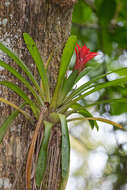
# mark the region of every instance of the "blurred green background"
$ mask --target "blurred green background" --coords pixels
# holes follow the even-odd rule
[[[123,125],[124,130],[121,130],[112,126],[98,122],[99,127],[99,131],[90,129],[88,122],[79,122],[71,123],[69,129],[70,129],[72,150],[71,153],[71,173],[67,189],[68,190],[127,190],[127,101],[107,103],[107,100],[117,98],[123,98],[123,100],[127,98],[127,85],[121,85],[113,87],[107,88],[87,97],[80,102],[84,106],[86,102],[94,105],[89,107],[88,108],[89,110],[94,116],[105,117]],[[85,44],[93,51],[100,53],[94,60],[90,61],[86,66],[90,68],[90,72],[83,79],[80,83],[87,81],[106,72],[116,68],[127,67],[127,0],[78,0],[78,1],[74,8],[72,21],[73,23],[71,33],[78,36],[78,44],[82,46]],[[104,82],[112,80],[118,77],[117,74],[112,74],[104,78]],[[102,103],[94,106],[95,101],[101,101]],[[123,74],[127,75],[126,72]]]

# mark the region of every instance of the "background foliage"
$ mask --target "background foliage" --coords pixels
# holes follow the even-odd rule
[[[89,107],[90,110],[94,116],[102,116],[120,123],[124,126],[124,130],[119,130],[107,125],[101,125],[98,122],[100,128],[98,133],[95,128],[92,132],[88,123],[83,124],[82,122],[70,125],[70,131],[72,136],[71,140],[72,144],[72,166],[73,164],[70,180],[73,184],[73,186],[68,185],[68,189],[93,190],[127,190],[127,180],[126,176],[127,172],[126,168],[127,168],[127,131],[127,105],[126,101],[122,102],[107,103],[107,100],[117,98],[122,98],[126,99],[127,95],[127,85],[121,85],[113,87],[107,88],[87,97],[80,102],[84,106],[85,102],[93,104],[93,106]],[[90,71],[81,82],[87,81],[108,71],[118,68],[127,66],[127,55],[126,51],[127,47],[127,5],[126,0],[78,0],[78,3],[75,5],[73,13],[73,24],[71,33],[78,36],[79,44],[82,45],[86,44],[91,50],[100,52],[97,58],[87,64],[87,67],[90,67]],[[103,80],[105,81],[109,81],[117,78],[117,74],[112,74]],[[95,101],[101,101],[101,104],[94,106]],[[75,152],[77,156],[74,160]],[[78,124],[78,129],[75,128]]]

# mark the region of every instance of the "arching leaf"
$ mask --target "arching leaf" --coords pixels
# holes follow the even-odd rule
[[[37,93],[27,80],[23,77],[21,77],[23,76],[19,73],[13,68],[9,65],[5,63],[5,62],[0,60],[0,66],[4,67],[4,68],[10,72],[18,79],[24,84],[25,84],[25,85],[30,91],[34,96],[35,97],[37,102],[38,102],[38,106],[39,105],[41,104],[42,106],[43,102],[42,100]]]
[[[74,99],[73,98],[79,95],[89,88],[90,87],[92,86],[90,85],[94,85],[92,84],[96,82],[101,79],[102,79],[108,75],[112,73],[117,73],[121,75],[123,74],[124,75],[127,71],[127,67],[123,67],[125,68],[116,69],[100,76],[98,76],[94,78],[82,85],[78,88],[76,89],[66,98],[65,103],[67,99],[67,101]],[[99,84],[94,84],[97,85]]]
[[[37,89],[43,99],[43,93],[40,88],[37,82],[29,69],[22,61],[17,55],[16,57],[16,54],[12,52],[9,48],[7,48],[4,44],[0,43],[0,49],[5,53],[13,60],[14,60],[17,65],[21,68],[22,68],[22,69],[27,75],[30,80],[34,85],[36,89]]]
[[[59,96],[57,105],[59,106],[59,105],[63,103],[64,99],[69,92],[71,91],[73,86],[75,82],[76,77],[77,79],[78,71],[76,70],[72,72],[68,78],[69,79],[64,80],[64,83],[62,88],[60,92],[59,90]]]
[[[85,106],[81,106],[80,104],[76,103],[72,105],[71,108],[78,113],[85,117],[93,117],[91,113],[86,109],[85,110]],[[98,126],[97,122],[93,120],[89,120],[90,125],[92,129],[93,129],[95,125],[98,131]]]
[[[25,33],[23,34],[24,40],[29,51],[38,69],[42,82],[44,90],[45,97],[45,101],[50,102],[50,95],[49,86],[47,72],[43,63],[41,56],[35,43],[28,33]]]
[[[85,118],[79,117],[77,118],[70,119],[66,120],[69,122],[74,121],[80,120],[78,121],[82,121],[85,120],[83,121],[88,120],[92,120],[95,121],[93,120],[99,121],[110,124],[111,125],[112,125],[121,129],[123,129],[122,125],[119,124],[115,122],[104,118],[94,117],[87,117]]]
[[[24,90],[20,90],[22,89],[20,88],[15,84],[11,83],[13,82],[5,81],[0,81],[0,85],[3,85],[9,88],[16,93],[26,101],[26,103],[30,105],[31,109],[32,109],[35,116],[36,117],[38,117],[39,111],[39,110],[35,103],[29,98],[28,97],[23,91]]]
[[[106,82],[98,84],[95,88],[89,91],[74,99],[74,102],[76,102],[85,97],[93,93],[94,92],[98,91],[98,90],[112,86],[119,85],[126,83],[127,83],[127,77],[124,77],[122,78],[110,81],[105,83]]]
[[[67,73],[68,66],[71,60],[73,54],[74,48],[75,48],[77,39],[76,36],[70,36],[69,39],[68,39],[64,49],[63,52],[61,59],[59,72],[58,76],[57,83],[53,97],[51,104],[51,106],[50,107],[54,109],[55,109],[57,105],[58,95],[61,88],[62,88],[65,77],[66,71]]]
[[[7,131],[11,125],[11,124],[15,119],[18,115],[19,114],[19,110],[15,110],[17,111],[13,111],[4,121],[0,127],[0,143],[1,143],[3,139],[6,134]],[[27,103],[25,103],[21,105],[20,108],[21,110],[25,105]]]
[[[23,110],[18,106],[17,106],[13,103],[1,97],[0,98],[0,102],[2,102],[9,105],[20,112],[21,113],[27,118],[25,119],[31,120],[29,121],[33,121],[31,119],[31,117],[27,112]]]

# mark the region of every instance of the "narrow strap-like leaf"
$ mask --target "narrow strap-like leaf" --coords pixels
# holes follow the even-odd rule
[[[66,72],[67,72],[68,66],[71,60],[73,54],[74,48],[75,48],[77,39],[76,36],[70,36],[69,39],[68,39],[64,49],[63,52],[61,59],[59,72],[58,76],[57,83],[53,97],[52,102],[50,107],[52,108],[50,109],[55,109],[57,105],[57,103],[59,91],[62,87]]]
[[[95,92],[104,88],[107,88],[111,86],[121,85],[127,83],[127,77],[122,77],[124,78],[116,79],[112,81],[101,83],[96,86],[91,90],[90,90],[87,92],[81,95],[74,99],[69,99],[69,101],[67,101],[65,105],[64,104],[61,108],[60,107],[61,111],[65,110],[69,107],[83,98],[93,93],[94,92]]]
[[[91,113],[86,109],[85,110],[85,106],[81,106],[80,104],[76,103],[72,105],[71,108],[78,113],[84,116],[85,117],[93,117]],[[95,125],[98,131],[98,125],[96,121],[94,120],[89,120],[90,125],[92,129],[93,129]]]
[[[127,73],[127,67],[124,68],[116,69],[112,71],[106,73],[100,76],[98,76],[94,78],[82,85],[70,94],[67,98],[69,100],[71,100],[75,97],[79,95],[83,92],[84,92],[85,89],[91,86],[91,84],[92,84],[103,78],[112,73],[117,73],[123,75],[121,74],[125,74],[125,70]]]
[[[75,79],[77,78],[78,73],[77,69],[76,71],[73,71],[68,78],[69,79],[64,80],[64,83],[62,88],[60,92],[59,93],[58,103],[57,104],[58,106],[63,103],[64,99],[71,90],[72,88],[75,83]]]
[[[3,139],[6,134],[7,131],[11,125],[11,124],[15,119],[18,115],[19,114],[19,110],[15,110],[17,111],[13,111],[4,121],[0,127],[0,143],[1,143]],[[24,107],[26,103],[22,104],[20,107],[19,105],[20,109]]]
[[[87,92],[75,99],[74,98],[74,102],[76,102],[85,97],[93,93],[94,92],[98,91],[98,90],[112,86],[119,85],[126,83],[127,83],[127,77],[122,77],[124,78],[121,78],[107,82],[105,83],[106,82],[98,84],[95,88]]]
[[[36,180],[36,184],[39,188],[42,182],[45,171],[47,164],[47,157],[48,145],[51,132],[51,131],[53,124],[49,122],[45,121],[44,122],[45,127],[44,134],[42,142],[40,149],[40,151],[38,157],[36,168],[36,174],[35,178]]]
[[[31,122],[31,117],[27,112],[23,110],[18,106],[17,106],[13,103],[1,97],[0,98],[0,102],[2,102],[9,105],[20,112],[21,113],[26,117],[26,119],[30,120]]]
[[[119,103],[117,102],[121,103],[125,103],[126,105],[127,101],[127,98],[121,98],[119,99],[110,99],[97,101],[93,103],[89,104],[86,104],[85,107],[89,107],[101,104],[104,104],[117,103],[115,102]]]
[[[15,55],[9,48],[7,48],[4,44],[0,43],[0,49],[5,53],[13,60],[14,60],[17,65],[21,68],[22,68],[22,69],[27,75],[30,80],[35,86],[36,90],[37,89],[43,99],[43,93],[40,88],[38,84],[33,75],[29,69],[17,55],[16,57],[16,53]]]
[[[91,71],[91,67],[85,67],[83,71],[80,72],[75,81],[75,84],[83,77],[90,71]]]
[[[65,190],[65,189],[67,182],[69,174],[70,162],[70,142],[68,128],[66,119],[64,115],[63,114],[59,114],[59,116],[61,123],[62,139],[61,156],[62,156],[61,160],[62,176],[62,181],[61,185],[60,190]]]
[[[34,104],[32,100],[28,98],[28,96],[23,92],[24,91],[20,89],[22,88],[20,88],[15,84],[11,83],[13,82],[5,81],[0,81],[0,85],[3,85],[9,88],[16,93],[26,101],[26,103],[30,105],[32,110],[33,110],[33,112],[35,115],[35,117],[38,117],[39,110],[37,106]]]
[[[100,121],[106,123],[107,123],[116,127],[123,129],[122,125],[119,124],[115,122],[104,118],[94,117],[86,117],[84,118],[80,117],[76,117],[78,118],[68,119],[67,122],[79,121],[77,120],[81,121],[86,120],[93,120]]]
[[[50,101],[50,95],[49,86],[47,72],[43,63],[41,56],[35,43],[28,33],[25,33],[23,34],[24,40],[31,55],[34,60],[35,63],[38,69],[42,82],[44,90],[45,97],[45,101],[51,102]]]
[[[71,35],[73,36],[70,36],[65,45],[62,56],[61,57],[60,68],[58,78],[58,83],[62,83],[60,82],[63,81],[68,68],[68,66],[71,60],[75,46],[76,46],[77,38],[78,37]]]
[[[27,80],[23,77],[21,77],[23,76],[19,73],[13,68],[9,65],[5,63],[5,62],[0,60],[0,65],[6,69],[10,72],[15,76],[17,76],[15,77],[21,81],[21,82],[25,84],[25,85],[30,91],[34,96],[36,99],[38,103],[38,104],[43,105],[43,103],[41,99],[37,93]]]

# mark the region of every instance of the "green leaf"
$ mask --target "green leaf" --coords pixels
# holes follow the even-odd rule
[[[83,121],[88,120],[94,120],[99,121],[110,124],[111,125],[112,125],[121,129],[123,129],[122,125],[120,125],[120,124],[110,120],[104,118],[96,117],[83,117],[85,118],[81,117],[80,118],[76,118],[68,119],[67,122],[75,121],[79,120],[81,121],[85,120]]]
[[[9,128],[11,124],[15,119],[19,113],[19,111],[17,110],[13,112],[12,111],[11,115],[8,115],[10,116],[6,118],[3,123],[0,127],[0,143],[1,143],[3,139],[6,134],[6,133]],[[21,105],[20,108],[20,109],[24,107],[26,103],[25,103]]]
[[[35,103],[34,105],[34,102],[30,99],[28,97],[21,89],[22,88],[20,88],[16,85],[11,82],[7,81],[0,81],[0,85],[3,85],[7,87],[12,90],[12,91],[16,93],[26,101],[26,103],[30,105],[32,110],[33,110],[33,112],[36,118],[37,116],[38,118],[39,111],[38,107],[37,107]]]
[[[91,94],[94,92],[95,92],[104,88],[107,88],[111,86],[122,85],[125,83],[127,83],[127,77],[122,77],[124,78],[117,79],[112,81],[101,83],[96,86],[91,90],[90,90],[87,92],[83,94],[78,96],[78,92],[77,95],[78,97],[74,98],[76,99],[69,99],[65,104],[64,102],[63,106],[60,107],[58,111],[61,112],[66,111],[69,107],[75,103],[79,102],[78,101]]]
[[[67,41],[67,42],[63,51],[62,58],[61,56],[60,68],[58,78],[58,82],[64,81],[63,80],[64,78],[67,70],[68,68],[68,66],[71,60],[75,46],[76,46],[77,38],[78,37],[71,35],[73,36],[70,36],[68,40]]]
[[[73,100],[72,102],[76,102],[85,97],[93,93],[94,92],[102,89],[105,88],[112,86],[119,85],[126,83],[127,83],[127,77],[123,77],[125,78],[122,78],[111,81],[104,83],[106,82],[102,83],[101,83],[98,85],[93,89],[87,92]]]
[[[127,73],[127,67],[125,67],[115,70],[115,73],[119,74],[121,76],[125,75],[126,77]]]
[[[117,103],[121,103],[119,104],[123,103],[127,104],[127,98],[122,98],[118,99],[109,99],[100,101],[96,101],[96,102],[90,104],[86,104],[85,107],[90,107],[96,105],[110,103],[108,104]]]
[[[21,109],[20,108],[20,107],[16,105],[12,102],[5,99],[1,97],[0,98],[0,102],[2,102],[9,105],[13,108],[17,110],[25,116],[28,120],[32,121],[31,118],[31,116],[25,111]]]
[[[85,110],[85,106],[81,106],[80,104],[76,103],[72,105],[71,108],[78,113],[84,116],[85,117],[93,117],[91,113],[86,109]],[[98,131],[98,125],[96,121],[89,120],[90,125],[92,129],[93,129],[95,125]]]
[[[87,87],[91,87],[92,84],[97,81],[103,78],[112,73],[118,73],[119,74],[124,73],[122,74],[126,73],[127,69],[127,67],[123,67],[125,68],[116,69],[109,72],[100,76],[98,76],[94,78],[82,85],[71,93],[66,99],[65,102],[66,104],[66,100],[68,103],[68,101],[72,101],[73,98],[79,95],[85,91],[87,89],[89,88]],[[97,83],[96,85],[98,85]]]
[[[53,124],[49,122],[45,121],[44,122],[45,128],[44,132],[44,136],[42,142],[39,154],[36,167],[36,172],[35,176],[36,184],[39,188],[41,184],[41,182],[42,182],[46,167],[47,163],[47,157],[48,145],[49,139],[51,132],[52,126]]]
[[[64,82],[63,87],[59,93],[59,96],[57,105],[58,105],[62,104],[64,99],[69,92],[70,92],[72,88],[75,83],[75,79],[77,78],[78,73],[77,69],[76,71],[72,71],[72,72],[68,78],[69,79],[64,80]]]
[[[25,85],[30,91],[34,96],[36,99],[38,103],[38,105],[43,105],[43,103],[41,99],[37,93],[34,89],[30,84],[27,80],[26,82],[26,80],[23,76],[22,78],[22,75],[21,75],[14,69],[9,65],[5,63],[5,62],[0,60],[0,66],[4,67],[4,68],[10,72],[18,79],[23,83],[25,84]]]
[[[61,59],[59,72],[58,77],[57,83],[53,97],[51,104],[51,108],[55,109],[57,105],[59,90],[62,88],[65,77],[66,71],[67,73],[68,66],[71,60],[73,54],[74,48],[75,48],[77,39],[76,36],[70,36],[69,39],[68,39],[64,49],[63,52]]]
[[[64,190],[68,179],[70,164],[70,144],[69,135],[67,123],[65,116],[63,114],[59,114],[59,117],[61,122],[62,138],[62,145],[61,149],[62,153],[61,151],[62,156],[61,160],[62,164],[62,181],[60,190]]]
[[[25,33],[23,34],[24,40],[29,51],[38,69],[42,82],[42,83],[44,90],[45,97],[45,101],[50,102],[50,95],[49,86],[47,72],[44,65],[42,60],[41,57],[41,56],[35,43],[32,38],[31,38],[29,34]]]
[[[75,84],[83,77],[94,68],[89,67],[85,67],[83,71],[80,72],[75,81]]]
[[[34,85],[36,89],[37,89],[40,94],[42,98],[44,98],[43,93],[40,88],[37,82],[32,74],[28,68],[20,59],[21,58],[17,58],[19,57],[14,54],[14,53],[1,43],[0,44],[0,49],[5,53],[13,60],[14,60],[17,65],[21,68],[22,68],[22,69],[27,75],[30,80]]]

